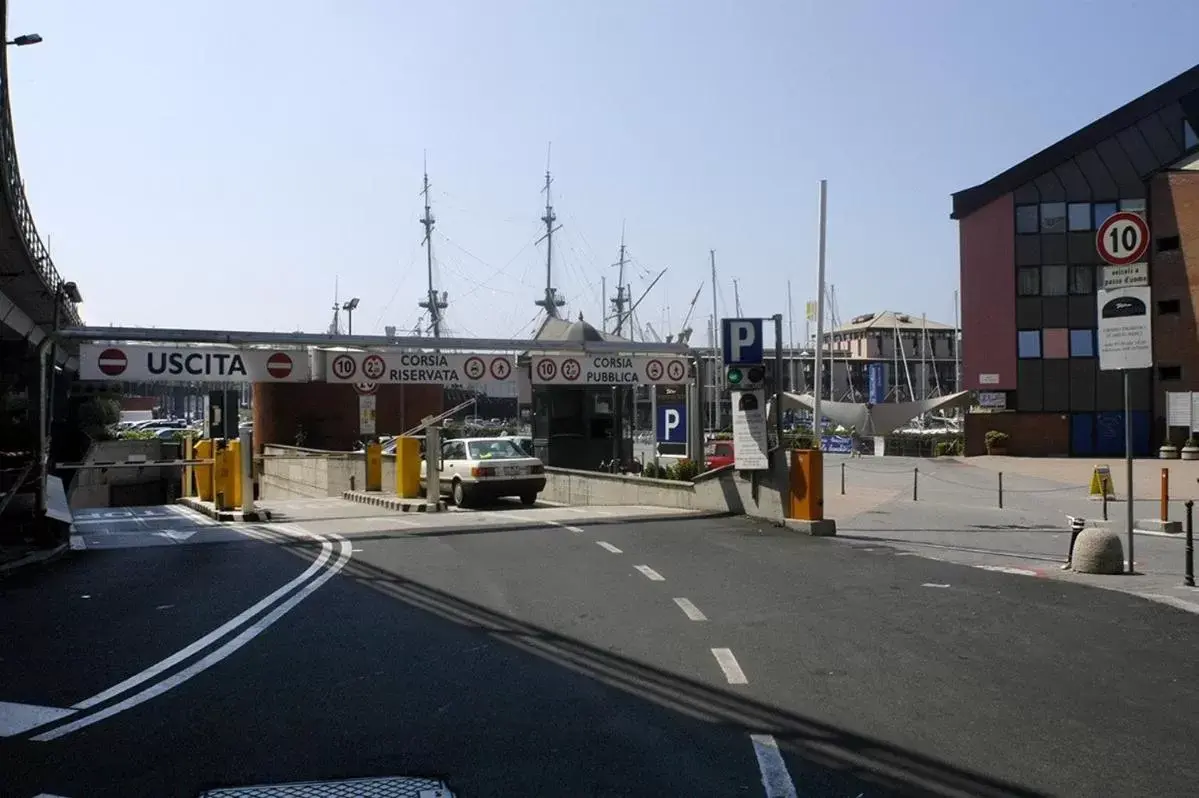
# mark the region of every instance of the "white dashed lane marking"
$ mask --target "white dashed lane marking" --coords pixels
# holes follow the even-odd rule
[[[706,615],[696,607],[696,605],[686,598],[676,597],[673,600],[691,621],[707,621]]]
[[[749,682],[731,650],[727,648],[713,648],[711,651],[722,670],[729,684],[745,685]]]
[[[612,553],[617,554],[621,554],[623,551],[612,544],[604,541],[597,541],[597,545]]]
[[[646,565],[636,565],[635,569],[652,581],[664,581],[664,577],[653,569]]]
[[[797,792],[774,737],[770,735],[750,735],[761,774],[766,798],[797,798]]]

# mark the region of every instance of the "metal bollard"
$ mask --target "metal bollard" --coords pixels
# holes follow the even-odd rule
[[[1103,520],[1105,521],[1109,520],[1108,515],[1108,496],[1105,488],[1103,492],[1102,499],[1102,512]]]
[[[913,477],[912,500],[917,502],[918,498],[918,479],[919,471],[918,467],[914,467]]]
[[[998,474],[998,506],[1001,510],[1003,507],[1003,472],[999,471]]]
[[[1193,514],[1194,500],[1188,500],[1185,504],[1185,567],[1184,584],[1191,587],[1195,587],[1194,568]]]
[[[1071,535],[1066,562],[1062,567],[1062,570],[1069,570],[1072,565],[1072,555],[1074,546],[1078,536],[1085,527],[1086,522],[1084,518],[1076,517],[1070,517],[1071,529]]]
[[[356,475],[350,474],[350,490],[355,492],[356,488]]]
[[[840,494],[844,496],[846,491],[845,484],[846,486],[845,474],[846,466],[843,461],[840,465]]]
[[[1164,522],[1168,520],[1169,516],[1169,469],[1164,467],[1161,470],[1160,483],[1161,487],[1160,506],[1160,520]]]

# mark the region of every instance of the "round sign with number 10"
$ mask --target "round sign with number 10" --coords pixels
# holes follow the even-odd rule
[[[1146,254],[1149,244],[1149,231],[1147,223],[1140,215],[1132,212],[1119,212],[1110,216],[1101,224],[1096,236],[1096,246],[1101,257],[1111,265],[1127,265],[1140,261]]]

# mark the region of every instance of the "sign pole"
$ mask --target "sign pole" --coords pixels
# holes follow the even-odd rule
[[[814,448],[818,451],[822,451],[821,401],[823,379],[822,365],[825,277],[827,187],[827,180],[821,179],[820,183],[819,198],[818,267],[818,295],[816,303],[816,332],[813,375],[814,379],[813,418],[813,430]]]
[[[1126,475],[1127,513],[1126,517],[1127,527],[1127,574],[1135,574],[1134,557],[1134,531],[1135,521],[1133,475],[1133,437],[1131,413],[1131,388],[1130,371],[1126,368],[1123,372],[1124,413],[1124,432]]]
[[[780,460],[784,457],[783,422],[782,397],[784,392],[783,385],[783,347],[782,338],[783,318],[781,314],[775,314],[773,318],[775,325],[775,350],[774,354],[775,362],[774,368],[775,382],[774,391],[775,425],[776,437]]]

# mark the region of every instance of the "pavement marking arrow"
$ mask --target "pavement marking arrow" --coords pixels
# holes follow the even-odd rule
[[[172,530],[168,531],[152,533],[156,536],[167,538],[179,542],[184,542],[192,536],[196,534],[196,530]]]

